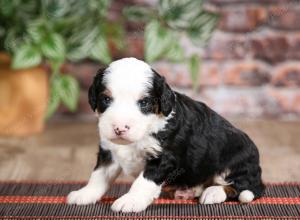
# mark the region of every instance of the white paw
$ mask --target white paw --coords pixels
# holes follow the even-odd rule
[[[225,201],[227,197],[225,192],[222,186],[211,186],[207,188],[203,191],[203,192],[200,199],[200,203],[205,204],[210,204],[221,203]]]
[[[241,192],[238,198],[238,200],[242,203],[249,203],[249,202],[253,201],[254,197],[254,195],[251,191],[247,190],[245,190]]]
[[[89,204],[95,204],[97,201],[102,195],[101,191],[100,193],[99,190],[99,189],[84,187],[83,188],[77,191],[74,191],[70,193],[69,194],[67,197],[67,203],[70,204],[84,205]]]
[[[112,204],[111,209],[114,211],[119,212],[117,211],[128,212],[140,212],[144,210],[151,204],[152,200],[152,199],[143,198],[143,197],[136,195],[128,193],[118,199]]]

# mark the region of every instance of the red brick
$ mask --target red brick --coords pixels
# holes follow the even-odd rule
[[[192,89],[184,89],[173,87],[175,90],[185,94],[192,98],[203,102],[220,114],[227,117],[245,117],[249,118],[266,117],[271,118],[278,117],[282,115],[283,111],[278,104],[265,88],[266,87],[252,88],[243,88],[243,89],[236,87],[210,87],[202,88],[199,92],[195,93]]]
[[[296,89],[271,89],[269,92],[270,97],[272,97],[274,101],[283,113],[299,114],[300,114],[300,89],[294,90]]]
[[[210,3],[220,4],[235,3],[242,1],[240,0],[209,0]]]
[[[144,39],[142,35],[137,35],[139,34],[135,35],[128,36],[127,41],[127,49],[126,56],[132,56],[134,57],[143,59],[144,55]]]
[[[89,88],[89,87],[91,84],[94,76],[100,67],[102,67],[103,66],[98,63],[86,61],[84,61],[80,63],[69,63],[65,64],[63,68],[63,72],[67,73],[73,76],[79,81],[81,89],[82,88]]]
[[[201,65],[201,69],[199,75],[199,81],[200,87],[203,86],[216,86],[220,85],[221,81],[220,70],[219,70],[220,68],[218,64],[213,62],[208,63],[210,62],[205,63],[205,62]]]
[[[145,23],[143,22],[133,22],[129,21],[124,25],[126,25],[126,29],[127,33],[133,33],[140,34],[142,35],[145,30]]]
[[[143,6],[154,6],[155,1],[154,3],[152,0],[124,0],[120,1],[110,1],[112,2],[110,7],[109,12],[107,16],[109,20],[113,20],[117,21],[122,19],[124,18],[123,13],[123,9],[128,6],[136,5]]]
[[[93,112],[88,102],[88,90],[81,90],[79,99],[77,112],[86,114],[87,113],[93,113]]]
[[[260,32],[253,34],[246,34],[240,35],[227,34],[216,32],[205,49],[204,53],[204,57],[208,59],[220,60],[233,59],[244,59],[250,57],[263,60],[270,63],[274,63],[285,60],[289,51],[296,53],[290,46],[291,42],[290,35],[281,34],[270,32]],[[295,38],[293,44],[297,44],[298,42]]]
[[[235,63],[227,64],[224,71],[223,76],[223,82],[228,85],[243,86],[260,86],[265,84],[269,82],[270,80],[270,75],[269,70],[266,65],[261,64],[263,63],[255,62],[244,62],[240,63]]]
[[[143,35],[142,35],[139,33],[135,34],[132,34],[127,36],[125,40],[125,47],[123,51],[121,51],[117,49],[112,52],[114,58],[116,59],[126,57],[135,57],[139,59],[143,59],[144,55],[144,40]]]
[[[256,0],[256,2],[261,3],[277,4],[281,3],[284,4],[288,4],[296,2],[298,0]]]
[[[171,85],[173,86],[184,87],[190,87],[192,86],[192,82],[188,72],[188,70],[186,66],[182,64],[172,64],[165,62],[158,62],[154,64],[153,63],[153,68],[159,73],[165,77],[167,82]]]
[[[221,19],[219,24],[219,28],[226,31],[239,32],[245,32],[252,31],[265,22],[266,16],[266,12],[264,8],[262,7],[255,7],[243,6],[241,7],[225,7],[220,10],[221,14]]]
[[[197,90],[199,91],[195,91],[191,88],[186,88],[172,87],[174,90],[186,95],[191,98],[195,100],[203,102],[209,106],[212,106],[213,102],[213,101],[210,97],[206,92],[208,90],[215,90],[215,87],[213,87],[213,89],[208,88]]]
[[[81,89],[79,96],[77,109],[75,112],[71,112],[68,108],[61,103],[57,111],[57,114],[69,115],[73,115],[74,116],[80,114],[92,114],[94,113],[91,108],[88,102],[88,90],[84,89]]]
[[[288,59],[291,59],[300,60],[300,33],[298,32],[296,33],[290,34],[287,36],[289,47],[288,51],[286,55],[287,60]]]
[[[272,83],[274,86],[281,87],[293,87],[300,88],[300,63],[298,62],[293,62],[285,64],[279,66],[276,70],[272,79]]]
[[[275,6],[271,6],[268,10],[268,24],[273,27],[278,29],[293,30],[300,29],[300,5],[293,4],[289,3],[291,4],[284,4]]]
[[[250,48],[248,48],[249,44],[249,40],[245,36],[241,36],[229,35],[218,32],[216,32],[205,49],[204,56],[205,58],[210,59],[218,60],[231,59],[243,59],[247,54],[247,50],[248,52]]]
[[[152,65],[153,69],[159,73],[160,75],[164,76],[168,84],[173,85],[175,80],[172,78],[174,78],[173,75],[170,65],[168,65],[162,62],[157,62]]]
[[[287,39],[288,38],[284,35],[276,34],[268,33],[270,34],[265,34],[254,37],[251,40],[251,52],[253,57],[259,59],[272,63],[275,63],[280,61],[285,60],[287,51],[288,51],[289,47]]]
[[[192,83],[191,77],[188,69],[186,65],[182,64],[178,64],[162,62],[160,62],[153,65],[155,70],[165,77],[167,81],[170,85],[185,88],[191,88],[193,84]],[[217,64],[216,63],[208,62],[204,62],[201,66],[198,77],[200,87],[201,86],[218,86],[220,83],[220,79],[219,68]]]
[[[240,4],[257,3],[269,4],[280,3],[291,3],[296,1],[294,0],[209,0],[210,3],[219,4],[219,5],[234,4],[238,3]]]
[[[294,2],[298,0],[254,0],[258,3],[263,4],[274,4],[272,5],[277,4],[289,4]]]
[[[202,99],[203,96],[207,100],[209,100],[207,104],[217,112],[224,116],[237,117],[264,117],[262,116],[272,117],[276,116],[280,114],[279,110],[275,108],[274,102],[269,98],[263,88],[251,88],[243,89],[235,88],[217,87],[203,90],[197,99]]]
[[[182,68],[182,69],[177,68],[176,70],[172,69],[174,70],[169,74],[174,74],[173,80],[172,84],[179,87],[191,87],[192,85],[192,81],[186,68]]]

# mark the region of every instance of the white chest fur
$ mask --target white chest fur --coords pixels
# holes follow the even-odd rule
[[[144,167],[144,156],[141,151],[137,151],[136,149],[131,146],[124,145],[120,145],[112,151],[113,157],[117,163],[121,166],[122,169],[125,174],[128,175],[135,177],[141,172]]]
[[[118,145],[113,143],[109,141],[102,141],[102,147],[111,151],[114,161],[119,164],[125,174],[132,176],[137,176],[144,168],[145,162],[145,158],[148,153],[154,156],[161,151],[161,149],[156,139],[151,136],[149,136],[138,142],[128,145]]]

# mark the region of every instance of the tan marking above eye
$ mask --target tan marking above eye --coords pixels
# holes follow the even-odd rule
[[[137,99],[140,100],[141,100],[145,98],[146,97],[148,97],[146,95],[142,95]]]
[[[112,97],[112,94],[110,90],[107,89],[103,91],[102,94],[103,94],[109,97]]]

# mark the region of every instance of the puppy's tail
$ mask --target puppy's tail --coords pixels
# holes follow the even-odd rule
[[[248,190],[244,190],[239,194],[238,199],[241,203],[248,203],[253,201],[255,197],[252,191]]]
[[[239,195],[238,196],[238,200],[242,203],[247,203],[251,202],[255,199],[260,197],[264,194],[265,188],[265,186],[261,181],[259,185],[258,183],[255,187],[249,187],[249,189],[244,190],[240,191]]]

